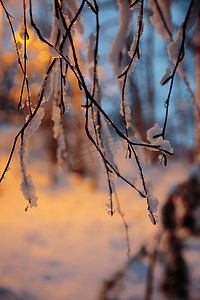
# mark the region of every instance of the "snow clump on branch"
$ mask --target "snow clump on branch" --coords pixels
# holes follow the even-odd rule
[[[159,146],[159,149],[157,150],[163,150],[171,153],[172,155],[174,151],[172,147],[171,146],[169,141],[164,139],[163,138],[161,135],[163,130],[158,124],[157,122],[154,126],[147,131],[147,138],[150,143],[155,146]],[[157,151],[156,150],[155,148],[150,148],[150,146],[148,149],[153,151]]]
[[[167,39],[171,39],[172,35],[172,30],[171,13],[172,1],[170,0],[159,0],[155,1],[153,0],[149,0],[148,3],[149,8],[153,11],[153,15],[149,18],[151,23],[156,29],[159,35],[161,35],[162,38],[165,42]]]
[[[119,8],[119,25],[117,33],[112,43],[110,51],[108,55],[108,60],[112,63],[113,67],[113,72],[116,78],[120,75],[124,67],[123,60],[124,51],[126,48],[126,40],[130,32],[130,28],[132,17],[132,10],[130,10],[130,3],[128,0],[122,1],[124,0],[117,0],[117,4]]]
[[[179,62],[180,60],[177,70],[177,74],[178,72],[179,76],[184,78],[186,75],[184,68],[183,61],[184,60],[180,59],[180,53],[182,45],[183,31],[183,27],[181,26],[177,32],[177,34],[175,40],[170,43],[167,48],[169,57],[169,60],[173,62],[174,65],[176,65],[179,57]],[[181,53],[181,55],[184,55],[184,53]]]
[[[22,177],[21,189],[26,200],[30,201],[29,202],[30,207],[38,206],[37,205],[37,203],[38,197],[36,196],[35,189],[32,179],[31,175],[27,174],[27,170],[25,161],[27,154],[28,142],[30,138],[39,127],[42,119],[44,115],[44,110],[43,108],[39,108],[36,114],[31,120],[27,127],[22,135],[21,146],[20,151],[18,151],[19,156],[20,158],[20,162]],[[30,117],[31,116],[27,116],[27,122]],[[28,207],[29,206],[27,206],[26,211]]]

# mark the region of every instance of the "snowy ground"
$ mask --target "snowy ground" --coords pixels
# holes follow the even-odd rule
[[[11,168],[1,186],[0,193],[0,286],[9,288],[21,295],[30,295],[25,298],[43,300],[96,300],[103,281],[124,264],[127,259],[127,251],[124,228],[120,216],[116,213],[112,218],[107,214],[105,204],[108,200],[105,186],[102,182],[98,189],[91,189],[89,181],[83,181],[71,176],[66,176],[58,186],[49,186],[45,163],[39,162],[30,166],[39,199],[38,207],[25,212],[26,203],[20,190],[20,174],[18,166],[18,158],[16,154],[11,164]],[[136,253],[142,244],[151,239],[155,234],[159,226],[153,226],[149,219],[144,200],[126,186],[120,183],[118,193],[122,209],[125,213],[126,220],[129,226],[129,231],[131,246],[131,254]],[[170,187],[176,182],[180,182],[185,178],[190,167],[179,163],[169,162],[170,166],[166,169],[162,167],[154,168],[147,167],[146,172],[147,176],[153,180],[156,195],[162,204]],[[3,130],[0,135],[1,150],[0,161],[2,170],[8,156],[7,152],[15,130]],[[143,286],[135,279],[135,289],[139,290],[141,297],[136,299],[143,299]],[[199,253],[195,251],[196,260],[199,261]]]

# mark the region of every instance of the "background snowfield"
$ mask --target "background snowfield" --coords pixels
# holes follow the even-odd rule
[[[23,299],[54,300],[97,300],[103,281],[107,279],[127,261],[127,248],[124,228],[121,218],[117,212],[112,217],[107,213],[105,205],[108,201],[106,182],[101,173],[99,187],[92,190],[90,180],[84,181],[72,175],[62,175],[59,184],[54,186],[49,184],[48,169],[45,161],[39,160],[30,163],[28,170],[32,175],[36,188],[36,193],[39,198],[37,207],[24,212],[27,202],[20,191],[21,177],[19,169],[19,159],[16,153],[11,164],[11,169],[7,174],[0,187],[0,287],[5,287],[13,290]],[[131,247],[131,255],[137,252],[143,243],[150,241],[159,229],[159,225],[153,226],[149,218],[145,201],[138,196],[136,192],[121,182],[118,186],[118,195],[122,210],[128,223]],[[169,190],[175,184],[185,179],[191,166],[169,160],[169,166],[165,168],[161,166],[149,166],[145,168],[145,175],[152,180],[154,187],[154,193],[159,199],[161,206]],[[143,299],[144,293],[145,265],[138,262],[135,266],[135,274],[132,278],[131,286],[136,296],[124,295],[124,299]],[[8,158],[8,153],[17,129],[6,126],[1,128],[0,135],[1,150],[0,157],[0,170],[2,171]],[[194,286],[198,290],[200,267],[199,243],[195,242],[187,253],[194,268],[193,275],[195,279]],[[129,172],[129,161],[123,166]]]

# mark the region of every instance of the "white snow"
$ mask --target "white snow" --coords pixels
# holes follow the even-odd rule
[[[151,144],[157,146],[159,145],[160,147],[160,149],[162,149],[171,153],[175,152],[171,146],[169,141],[165,139],[161,136],[155,138],[154,136],[158,135],[162,133],[162,127],[161,129],[157,122],[154,126],[147,131],[147,138]],[[147,149],[154,151],[157,149],[150,148],[150,147]]]
[[[64,163],[64,159],[66,155],[66,148],[64,132],[62,120],[61,115],[61,108],[58,106],[56,101],[54,99],[52,106],[52,119],[54,123],[53,128],[53,136],[57,141],[58,145],[57,152],[57,160],[60,165],[63,165]]]
[[[148,7],[153,11],[153,15],[151,16],[150,17],[151,24],[155,27],[158,33],[159,34],[160,34],[164,41],[171,38],[167,29],[163,22],[157,7],[156,4],[154,0],[148,0]],[[172,26],[171,15],[172,1],[170,0],[157,0],[159,6],[163,16],[168,29],[172,34]]]
[[[29,201],[31,209],[32,208],[37,206],[37,202],[38,198],[36,195],[36,192],[35,187],[33,183],[32,178],[30,174],[26,174],[26,175],[25,179],[23,176],[21,186],[21,191],[22,191],[25,198],[25,199]]]
[[[43,100],[42,104],[44,104],[47,100],[48,102],[52,94],[53,90],[54,73],[53,69],[51,73],[50,71],[50,73],[45,75],[44,82],[44,87]]]
[[[168,78],[169,78],[173,71],[172,67],[168,67],[167,69],[166,67],[166,72],[164,76],[162,78],[160,82],[161,85],[163,85]]]
[[[183,29],[184,31],[183,24],[179,27],[179,28],[177,32],[175,40],[170,43],[167,47],[169,58],[169,60],[173,62],[174,65],[176,65],[181,48],[183,37]],[[196,0],[197,1],[194,1],[192,8],[190,12],[186,28],[186,32],[190,30],[194,25],[196,22],[197,17],[200,10],[200,1]],[[183,78],[187,78],[186,76],[186,72],[184,66],[184,57],[183,59],[179,64],[177,70],[178,75]]]
[[[129,32],[130,34],[130,28],[132,16],[132,11],[130,8],[130,3],[128,0],[122,1],[124,0],[117,0],[117,4],[119,8],[119,23],[118,30],[114,39],[112,43],[110,51],[108,55],[108,59],[111,63],[113,66],[113,72],[116,78],[120,75],[124,67],[123,59],[123,55],[126,48],[126,37],[127,39]]]
[[[113,139],[112,138],[107,124],[103,117],[101,120],[102,126],[102,137],[104,149],[106,156],[110,162],[111,162],[114,167],[116,164],[114,160],[114,155],[112,147],[113,143]]]
[[[136,61],[133,61],[129,69],[128,70],[128,75],[129,75],[134,71],[136,63],[134,62]],[[127,67],[126,65],[122,71],[120,72],[123,73],[126,71]],[[123,77],[121,77],[120,79],[122,82],[123,78]]]
[[[198,14],[199,14],[200,8],[200,2],[199,0],[195,0],[191,9],[189,17],[187,24],[186,31],[187,31],[191,30],[195,23],[196,23]]]
[[[178,29],[177,34],[175,40],[170,43],[167,47],[168,54],[169,56],[169,60],[171,61],[176,65],[178,58],[181,47],[183,34],[183,28],[182,26]],[[186,75],[183,63],[184,62],[184,58],[179,64],[177,69],[177,73],[178,73],[180,77],[185,77]]]
[[[21,39],[24,40],[25,29],[24,22],[22,22],[20,27],[19,34]]]
[[[74,18],[80,6],[80,4],[78,0],[72,0],[74,1],[69,0],[65,0],[64,2],[63,0],[63,5],[67,8],[68,12],[68,17],[70,21]],[[79,33],[82,35],[84,31],[84,27],[82,15],[79,15],[79,16],[75,24],[76,27]]]
[[[25,130],[24,137],[25,140],[31,139],[30,138],[39,127],[42,119],[44,116],[44,109],[41,107],[40,107],[37,112],[36,114],[30,122]],[[27,119],[30,117],[28,116],[26,119]]]
[[[55,8],[53,5],[52,16],[52,29],[50,39],[51,43],[58,48],[66,32],[60,16],[59,17],[58,19],[56,16]],[[69,39],[67,38],[63,46],[62,53],[63,55],[67,56],[69,52]],[[50,52],[52,56],[52,57],[56,57],[59,58],[59,55],[57,51],[56,51],[52,48],[50,48]],[[58,33],[60,30],[60,36],[58,40]],[[56,44],[57,42],[57,46]]]
[[[136,49],[137,43],[137,35],[134,35],[132,44],[131,45],[130,50],[128,52],[129,57],[130,55],[130,58],[132,58]],[[137,55],[136,54],[135,59],[138,59]],[[139,52],[140,54],[140,51]]]
[[[44,115],[44,110],[43,108],[39,108],[36,115],[34,117],[30,122],[25,130],[23,137],[23,142],[22,142],[20,150],[18,152],[20,159],[20,168],[22,175],[21,190],[26,200],[30,201],[29,202],[30,207],[32,207],[37,206],[37,202],[38,198],[36,195],[36,193],[32,178],[30,174],[28,174],[26,164],[28,149],[28,143],[30,138],[39,127],[42,119]],[[27,116],[27,121],[29,118],[29,116]]]
[[[59,136],[60,129],[61,115],[60,107],[56,105],[56,103],[57,102],[53,101],[52,112],[52,119],[54,123],[53,130],[53,135],[55,139]]]
[[[66,84],[63,89],[63,100],[66,114],[67,113],[70,111],[72,103],[71,98],[69,95],[68,88],[67,84]]]
[[[147,131],[147,138],[150,142],[154,142],[155,141],[154,136],[158,135],[162,133],[162,128],[160,128],[160,127],[157,122],[155,125],[154,123],[154,126]]]

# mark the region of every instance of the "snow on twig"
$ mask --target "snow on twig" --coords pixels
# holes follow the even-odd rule
[[[56,139],[58,144],[57,153],[57,159],[58,163],[62,166],[64,166],[66,159],[66,148],[64,132],[62,120],[61,116],[62,112],[61,111],[61,107],[59,107],[56,100],[54,100],[52,106],[52,119],[54,123],[53,130],[53,135],[55,139]]]
[[[27,169],[25,161],[27,156],[28,146],[28,142],[31,137],[34,133],[39,127],[42,119],[44,115],[44,110],[43,108],[39,108],[37,114],[30,122],[26,129],[25,130],[21,135],[21,146],[20,151],[18,151],[19,156],[20,158],[20,162],[22,177],[21,189],[26,200],[30,201],[29,202],[30,207],[38,206],[37,205],[37,203],[38,197],[36,196],[35,189],[32,179],[31,175],[27,173]],[[26,209],[27,211],[28,207],[28,205]]]
[[[147,131],[147,138],[151,144],[152,143],[154,145],[159,145],[161,149],[165,150],[173,154],[174,151],[172,147],[171,146],[169,141],[162,138],[161,134],[163,130],[163,129],[159,127],[158,123],[157,122],[154,126]],[[155,150],[154,148],[150,149],[150,150],[154,151]]]
[[[130,32],[130,28],[132,17],[133,12],[130,9],[130,4],[128,0],[123,1],[121,0],[117,0],[117,4],[119,8],[119,25],[117,33],[112,43],[110,51],[108,55],[108,60],[112,63],[113,67],[113,72],[116,78],[120,75],[124,67],[123,59],[125,48],[126,50],[126,40]]]
[[[158,33],[158,35],[159,33],[164,41],[166,41],[168,39],[172,40],[172,32],[173,34],[172,25],[171,15],[172,1],[170,0],[148,0],[148,6],[153,12],[153,13],[150,17],[151,24],[155,27]]]
[[[194,19],[191,23],[191,16],[196,16],[197,18],[197,13],[194,13],[194,7],[196,7],[198,11],[199,9],[199,5],[196,0],[191,0],[190,4],[187,11],[184,21],[178,30],[177,33],[175,40],[171,42],[168,46],[168,50],[169,58],[173,63],[174,64],[174,68],[172,73],[169,77],[165,79],[164,83],[169,82],[170,82],[169,90],[165,104],[166,111],[165,116],[162,133],[161,131],[160,136],[164,138],[168,119],[169,109],[169,105],[172,92],[172,90],[174,82],[175,74],[178,73],[180,77],[183,77],[189,91],[191,91],[190,87],[185,71],[183,64],[183,62],[185,55],[185,46],[186,34],[189,29],[191,29],[191,26],[195,24]],[[163,80],[160,81],[163,83]]]

